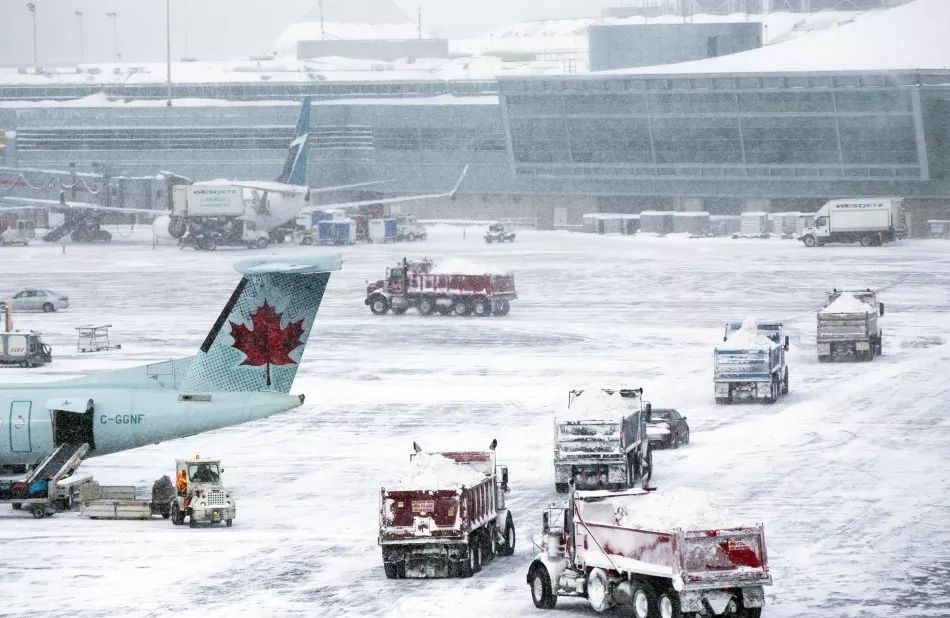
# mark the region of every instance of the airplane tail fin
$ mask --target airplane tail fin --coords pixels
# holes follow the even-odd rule
[[[210,391],[269,391],[289,393],[291,388],[331,273],[341,268],[342,260],[339,255],[309,255],[297,257],[272,256],[244,259],[235,264],[235,269],[244,276],[219,316],[184,376],[180,390],[195,392]]]
[[[307,96],[303,101],[292,141],[288,149],[287,157],[281,173],[276,180],[281,183],[303,186],[308,185],[308,157],[310,122],[310,112],[311,100]]]

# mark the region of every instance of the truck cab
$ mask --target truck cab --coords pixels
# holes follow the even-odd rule
[[[187,517],[192,528],[202,524],[217,525],[223,523],[230,528],[236,515],[236,502],[224,486],[222,478],[224,471],[220,464],[220,460],[196,458],[176,461],[176,494],[171,503],[171,520],[174,525],[182,525]]]

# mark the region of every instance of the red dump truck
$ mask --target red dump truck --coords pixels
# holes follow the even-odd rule
[[[632,615],[638,618],[681,618],[686,615],[758,618],[764,605],[764,586],[772,584],[762,524],[750,527],[732,527],[708,522],[711,506],[699,504],[687,494],[672,492],[664,497],[642,489],[614,491],[572,492],[566,508],[551,507],[544,512],[541,552],[528,568],[527,581],[536,608],[554,609],[558,596],[585,597],[596,611],[603,611],[615,605],[632,606]]]
[[[431,260],[412,262],[404,261],[386,270],[385,279],[368,284],[365,303],[375,315],[383,315],[390,311],[400,316],[414,306],[421,315],[430,315],[436,312],[446,315],[504,316],[510,311],[510,302],[517,298],[513,275],[509,273],[492,273],[471,265],[461,266],[455,269],[451,260],[438,269]]]
[[[494,440],[489,451],[423,453],[416,445],[416,452],[411,458],[411,471],[395,486],[380,489],[379,537],[385,573],[388,578],[470,577],[480,570],[482,565],[496,556],[512,556],[515,546],[515,529],[512,516],[505,506],[505,494],[508,490],[508,472],[506,467],[496,465]]]

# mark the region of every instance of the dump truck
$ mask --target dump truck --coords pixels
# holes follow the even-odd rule
[[[415,307],[420,315],[427,316],[437,312],[443,315],[505,316],[510,310],[510,302],[517,298],[513,274],[485,272],[475,267],[469,267],[456,271],[450,268],[436,269],[434,263],[428,260],[410,262],[404,261],[386,270],[385,278],[368,284],[365,303],[376,316],[391,312],[397,315],[405,314],[409,309]]]
[[[174,525],[184,525],[186,517],[191,527],[202,525],[217,525],[223,523],[230,528],[236,516],[236,502],[222,483],[223,470],[219,460],[200,459],[176,460],[175,496],[170,501],[170,519]]]
[[[745,401],[761,401],[771,404],[789,392],[789,372],[786,362],[786,353],[789,347],[788,336],[783,337],[783,326],[781,322],[747,320],[743,322],[734,321],[726,322],[722,345],[714,349],[714,382],[715,400],[718,405]]]
[[[409,472],[398,484],[380,489],[378,542],[381,547],[385,575],[390,578],[469,577],[478,572],[483,564],[497,556],[511,556],[514,552],[516,539],[513,518],[506,505],[505,495],[508,491],[508,467],[497,465],[495,448],[498,442],[494,440],[487,451],[425,452],[415,443]]]
[[[829,362],[835,360],[852,360],[871,361],[877,355],[881,355],[883,350],[883,332],[878,325],[878,317],[884,315],[884,305],[878,301],[876,292],[869,290],[835,290],[827,293],[825,307],[817,313],[817,333],[816,337],[818,358],[820,362]]]
[[[879,245],[894,241],[906,235],[906,228],[903,209],[903,200],[895,198],[878,198],[874,199],[846,199],[829,201],[816,212],[814,225],[803,229],[799,238],[807,248],[832,243],[859,243],[864,247]]]
[[[641,388],[594,389],[574,389],[569,392],[567,413],[554,421],[554,450],[553,457],[555,488],[558,493],[566,492],[570,483],[581,489],[613,489],[647,485],[652,475],[652,452],[646,430],[646,419]]]
[[[571,492],[566,507],[551,506],[543,512],[540,552],[527,569],[527,582],[534,605],[540,609],[554,609],[559,596],[586,598],[595,611],[602,612],[614,606],[631,606],[635,618],[671,618],[689,615],[759,618],[765,603],[763,587],[771,583],[763,525],[737,526],[715,522],[689,492],[665,497],[640,489],[617,491]]]

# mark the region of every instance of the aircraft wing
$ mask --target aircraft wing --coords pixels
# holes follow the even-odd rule
[[[470,166],[466,165],[452,190],[448,192],[435,194],[426,194],[389,198],[327,204],[313,204],[312,206],[319,209],[342,208],[352,208],[366,205],[379,204],[388,204],[449,197],[453,199],[458,192]]]
[[[104,206],[86,202],[64,201],[14,197],[5,197],[0,200],[4,205],[0,210],[21,210],[26,208],[47,209],[57,212],[63,212],[79,210],[86,210],[122,214],[146,214],[158,216],[168,213],[164,210],[133,208],[124,208]]]
[[[311,189],[311,193],[321,193],[337,191],[363,187],[387,183],[392,181],[392,179],[372,181],[354,184],[335,186],[322,187],[313,189]]]

